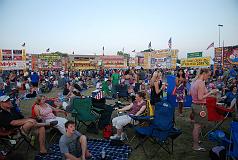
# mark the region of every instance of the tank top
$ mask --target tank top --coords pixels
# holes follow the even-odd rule
[[[154,105],[158,102],[160,101],[163,96],[163,91],[161,91],[161,92],[157,94],[155,88],[155,86],[152,86],[151,91],[151,99],[150,100],[152,105]],[[162,82],[160,79],[158,86],[159,84],[159,88],[163,87],[162,86]]]

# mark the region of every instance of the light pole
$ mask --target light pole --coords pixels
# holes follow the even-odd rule
[[[222,24],[218,24],[219,32],[219,48],[220,46],[220,27],[224,27],[223,26]]]

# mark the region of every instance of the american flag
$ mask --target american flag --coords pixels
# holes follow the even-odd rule
[[[103,91],[99,91],[99,93],[98,91],[94,98],[99,100],[100,99],[104,98],[103,97]]]
[[[212,42],[208,47],[206,50],[211,49],[209,48],[214,47],[214,42]]]
[[[172,39],[171,36],[168,42],[169,49],[171,50],[172,46]]]

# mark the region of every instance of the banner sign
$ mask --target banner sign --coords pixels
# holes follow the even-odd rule
[[[62,69],[63,65],[62,67],[62,63],[61,56],[58,54],[50,53],[52,54],[42,54],[38,55],[38,68],[47,69]]]
[[[21,70],[26,69],[26,62],[22,61],[1,61],[0,64],[0,69],[5,70]]]
[[[231,65],[238,65],[238,46],[227,46],[229,47],[224,47],[223,54],[223,64],[224,66],[222,67],[227,67]]]
[[[202,57],[202,52],[194,52],[190,53],[187,53],[187,58],[191,58]]]
[[[176,68],[176,63],[178,51],[177,49],[171,50],[170,50],[164,49],[166,50],[157,50],[150,52],[145,52],[144,55],[144,67],[147,69],[164,68]]]
[[[185,59],[181,59],[181,67],[193,67],[206,66],[210,66],[210,57],[202,57],[200,58],[193,58]]]

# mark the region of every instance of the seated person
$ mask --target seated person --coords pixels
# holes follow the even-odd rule
[[[30,89],[30,93],[26,94],[26,98],[35,98],[37,95],[36,89],[37,88],[33,87]]]
[[[128,106],[126,106],[123,108],[122,109],[118,109],[119,112],[128,111],[129,109],[129,113],[125,115],[119,116],[112,119],[112,125],[117,129],[117,133],[113,136],[109,137],[112,139],[118,139],[123,140],[123,136],[122,135],[123,131],[123,127],[127,125],[128,124],[134,120],[129,116],[131,114],[137,116],[138,116],[144,112],[146,108],[146,102],[144,101],[145,95],[146,94],[142,92],[138,92],[136,95],[135,101]]]
[[[64,125],[67,121],[67,119],[60,117],[55,116],[53,112],[53,111],[58,112],[66,113],[65,111],[58,109],[54,108],[45,102],[46,98],[45,96],[38,96],[36,100],[36,104],[34,110],[38,120],[39,118],[47,123],[54,121],[58,121],[58,124],[53,127],[57,128],[62,134],[65,134],[65,129]]]
[[[111,87],[111,81],[109,80],[105,80],[104,82],[103,80],[102,86],[102,90],[104,94],[104,96],[108,98],[112,98],[112,93],[110,87],[111,89],[110,85]]]
[[[63,91],[63,95],[66,96],[70,93],[70,84],[67,82],[64,87]]]
[[[75,123],[72,121],[67,121],[65,124],[66,134],[62,135],[59,142],[60,150],[63,155],[63,159],[70,160],[84,160],[87,158],[91,157],[91,155],[87,148],[87,140],[85,135],[83,135],[77,131],[75,129]]]
[[[17,113],[13,110],[12,109],[12,105],[9,96],[1,96],[0,99],[0,126],[6,129],[7,130],[9,130],[20,127],[21,134],[25,135],[26,136],[28,135],[31,129],[36,128],[38,132],[39,136],[40,153],[42,154],[46,154],[47,152],[46,148],[45,147],[45,128],[44,126],[50,125],[52,126],[56,124],[57,123],[44,124],[46,123],[37,123],[35,119],[29,118],[24,118],[21,114]]]
[[[237,98],[236,99],[238,98],[237,90],[237,86],[234,86],[234,85],[230,87],[230,91],[226,93],[227,94],[223,97],[221,97],[221,98],[226,105],[229,106],[230,106],[230,108],[234,107],[230,105],[232,104],[230,103],[234,100],[233,99]],[[233,103],[232,103],[233,106],[235,104]]]

